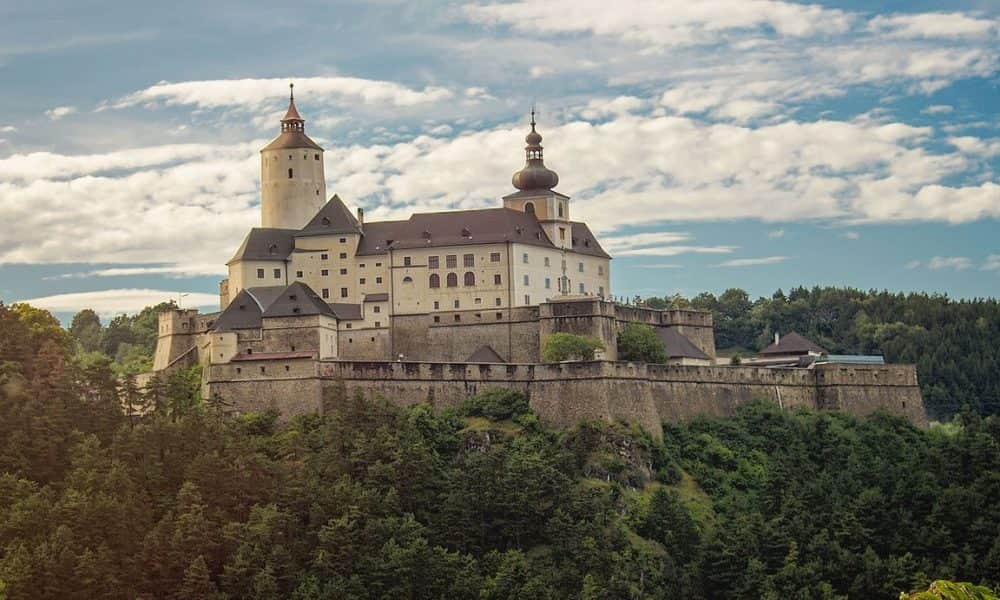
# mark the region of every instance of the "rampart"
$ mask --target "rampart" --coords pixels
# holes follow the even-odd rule
[[[524,391],[534,412],[547,424],[570,427],[583,420],[637,422],[657,436],[661,434],[661,422],[682,422],[701,415],[731,416],[739,405],[756,398],[768,399],[783,408],[839,409],[861,416],[880,409],[901,416],[918,425],[926,425],[926,416],[913,365],[817,365],[809,369],[780,369],[746,366],[681,366],[602,361],[549,364],[491,364],[369,361],[317,361],[309,359],[241,360],[207,367],[205,393],[220,397],[237,412],[275,408],[287,416],[309,412],[321,412],[339,400],[332,391],[342,388],[348,397],[358,391],[370,398],[380,396],[402,405],[428,402],[438,407],[456,406],[472,394],[494,387]]]

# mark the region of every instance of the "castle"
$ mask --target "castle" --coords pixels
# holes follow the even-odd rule
[[[611,302],[610,257],[585,223],[571,220],[571,198],[555,191],[559,176],[544,165],[542,141],[532,112],[523,167],[511,177],[515,191],[502,197],[501,208],[412,214],[407,220],[366,222],[360,207],[354,214],[336,194],[327,200],[322,147],[309,138],[292,94],[278,136],[261,150],[261,226],[250,231],[228,264],[229,277],[220,283],[220,312],[208,314],[178,309],[161,314],[154,373],[202,363],[204,367],[203,393],[224,399],[237,411],[276,408],[287,414],[324,410],[333,389],[383,395],[397,401],[453,404],[482,388],[496,386],[521,388],[543,420],[571,425],[581,418],[635,420],[658,433],[660,421],[706,413],[724,413],[753,396],[767,396],[783,406],[839,407],[862,413],[881,407],[921,423],[925,418],[913,366],[818,362],[782,368],[717,366],[711,313],[688,310],[654,310]],[[652,326],[668,352],[666,366],[617,362],[617,333],[633,321]],[[560,331],[596,336],[605,347],[597,362],[540,365],[541,350],[549,336]]]

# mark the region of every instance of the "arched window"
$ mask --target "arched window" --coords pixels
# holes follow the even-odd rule
[[[473,272],[466,272],[464,275],[464,286],[475,286],[475,276]]]
[[[563,203],[560,202],[558,205],[558,216],[560,217],[564,217],[564,207]]]
[[[290,168],[288,170],[288,178],[291,179],[293,178],[293,170],[294,169]]]
[[[439,275],[435,273],[430,275],[429,282],[429,288],[440,288],[440,279]]]
[[[409,276],[404,276],[402,280],[402,283],[407,284],[412,283],[412,278]]]
[[[448,273],[446,279],[447,287],[457,287],[458,283],[457,274],[453,273]]]
[[[528,214],[534,215],[535,213],[535,207],[533,203],[529,202],[525,204],[524,208],[524,212]]]

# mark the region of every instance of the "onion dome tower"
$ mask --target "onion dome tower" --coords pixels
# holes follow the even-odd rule
[[[322,207],[326,200],[325,176],[323,156],[324,150],[305,134],[305,121],[298,111],[294,100],[294,84],[290,84],[289,106],[281,122],[280,135],[261,150],[261,225],[265,228],[292,229],[297,230],[303,228]]]
[[[558,247],[567,248],[572,246],[571,226],[569,222],[569,197],[553,190],[559,182],[558,174],[545,166],[543,158],[542,136],[536,131],[535,111],[532,107],[530,124],[531,130],[525,138],[525,166],[512,175],[512,184],[518,191],[503,197],[504,207],[535,215],[553,243]]]

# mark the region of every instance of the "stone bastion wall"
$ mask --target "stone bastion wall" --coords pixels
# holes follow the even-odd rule
[[[702,415],[731,416],[739,405],[756,398],[768,399],[783,408],[839,409],[861,416],[880,409],[901,416],[918,425],[926,425],[926,416],[913,365],[817,365],[811,369],[773,369],[749,366],[683,366],[601,361],[548,364],[489,364],[369,361],[318,361],[311,359],[243,360],[206,366],[204,394],[221,397],[234,411],[241,412],[274,408],[285,416],[326,410],[339,400],[334,390],[343,389],[349,397],[359,391],[370,398],[381,396],[402,406],[430,401],[437,407],[455,406],[473,394],[491,388],[515,389],[526,393],[533,411],[547,424],[570,427],[582,420],[637,422],[655,435],[662,435],[661,422],[681,422]]]

